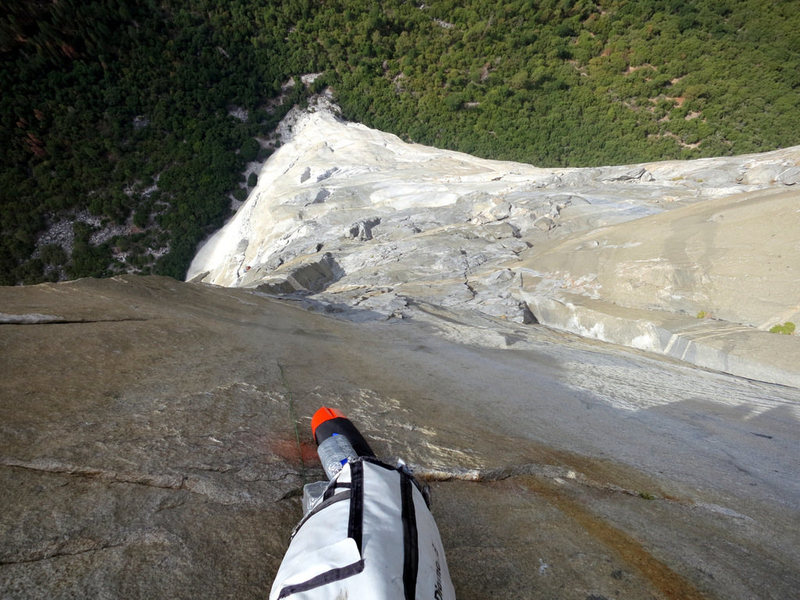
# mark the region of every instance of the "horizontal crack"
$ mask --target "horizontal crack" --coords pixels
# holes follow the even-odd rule
[[[90,553],[124,546],[124,543],[104,543],[96,546],[79,550],[71,551],[56,550],[51,552],[43,551],[35,552],[29,557],[18,559],[0,559],[0,566],[32,563],[64,557],[77,556]]]
[[[42,459],[31,461],[22,461],[14,459],[4,458],[0,460],[0,466],[57,474],[76,476],[112,482],[141,485],[164,489],[183,489],[186,477],[181,475],[156,475],[144,473],[123,473],[102,469],[68,464],[59,461]]]
[[[430,468],[415,465],[410,467],[415,477],[423,481],[430,482],[464,481],[473,482],[494,482],[517,477],[531,476],[554,480],[558,482],[571,481],[591,488],[650,499],[667,499],[675,502],[676,498],[667,498],[629,489],[612,484],[598,482],[573,469],[544,464],[529,463],[486,469],[477,468],[471,469],[454,467]]]
[[[32,461],[24,461],[7,458],[0,458],[0,467],[33,471],[43,473],[98,480],[104,482],[137,485],[160,489],[189,492],[200,495],[222,504],[252,503],[256,501],[248,490],[207,479],[178,473],[170,474],[157,474],[133,472],[120,472],[104,469],[74,465],[50,459],[39,459]],[[247,483],[262,481],[271,483],[280,489],[285,479],[301,476],[296,472],[291,470],[273,477],[267,476],[244,477],[239,479]],[[209,472],[225,473],[231,471],[211,468]],[[237,470],[234,475],[242,472]]]
[[[84,538],[67,540],[59,544],[51,543],[45,546],[25,551],[22,556],[12,557],[8,556],[0,558],[0,566],[32,563],[66,557],[72,557],[110,549],[123,547],[132,543],[160,544],[181,543],[175,536],[159,528],[129,532],[125,534],[113,536],[117,539],[95,540]]]
[[[680,501],[673,497],[665,497],[626,488],[613,484],[598,482],[573,469],[545,464],[526,463],[493,468],[469,468],[451,467],[431,468],[419,465],[409,465],[415,477],[421,481],[430,482],[464,481],[473,482],[494,482],[517,477],[531,476],[554,480],[560,482],[571,481],[586,487],[650,499],[665,499],[673,501]],[[48,473],[82,477],[110,482],[137,485],[170,490],[185,490],[203,495],[209,495],[202,491],[202,480],[192,481],[189,476],[180,474],[157,474],[130,472],[122,472],[90,467],[85,467],[48,459],[39,459],[32,461],[3,458],[0,461],[0,466]],[[277,482],[291,476],[297,476],[297,472],[288,472],[275,477],[256,477],[245,481],[260,481]],[[233,467],[227,465],[223,467],[189,467],[194,470],[224,473],[232,471]],[[690,501],[685,502],[689,504],[695,504]]]
[[[126,318],[92,319],[66,319],[58,317],[45,315],[16,315],[0,314],[0,326],[5,325],[40,325],[81,324],[104,323],[127,322],[143,322],[151,319],[134,317]]]

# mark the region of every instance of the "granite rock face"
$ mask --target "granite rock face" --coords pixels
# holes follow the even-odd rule
[[[354,320],[353,309],[305,300],[276,300],[259,291],[183,283],[164,278],[122,278],[0,289],[0,478],[0,587],[2,598],[265,598],[300,512],[300,486],[322,478],[310,433],[310,416],[322,404],[338,407],[356,422],[381,458],[403,457],[433,489],[433,506],[459,599],[488,598],[787,598],[800,587],[798,453],[800,393],[791,388],[748,381],[528,324],[445,308],[419,300],[407,304],[375,303]]]
[[[800,387],[800,337],[768,334],[772,325],[800,321],[800,245],[796,244],[800,199],[795,176],[800,164],[800,148],[746,156],[584,169],[542,169],[523,164],[479,159],[468,155],[406,143],[394,136],[340,120],[332,106],[323,105],[291,116],[291,134],[261,170],[258,185],[234,218],[200,249],[189,272],[189,279],[225,286],[255,288],[277,295],[298,295],[341,311],[348,307],[362,319],[361,308],[389,316],[403,315],[403,307],[421,301],[469,314],[476,312],[520,323],[535,321],[582,335],[660,353],[705,367],[766,381]]]

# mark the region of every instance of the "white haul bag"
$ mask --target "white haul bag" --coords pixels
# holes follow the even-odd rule
[[[344,599],[391,600],[456,600],[439,533],[429,508],[413,477],[403,469],[391,467],[367,456],[348,463],[329,484],[320,500],[298,524],[271,590],[270,600],[340,600]]]

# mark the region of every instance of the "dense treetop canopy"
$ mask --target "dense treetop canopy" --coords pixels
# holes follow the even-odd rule
[[[189,0],[39,0],[32,2],[0,1],[0,126],[4,142],[0,163],[0,284],[129,272],[154,272],[182,277],[199,241],[230,215],[230,197],[244,198],[249,182],[241,175],[248,161],[266,158],[275,125],[290,107],[314,91],[331,86],[347,118],[423,143],[492,158],[518,160],[542,166],[581,166],[737,154],[800,144],[800,13],[798,3],[761,0],[429,0],[424,3],[414,0]],[[325,73],[307,89],[298,76],[314,72]]]

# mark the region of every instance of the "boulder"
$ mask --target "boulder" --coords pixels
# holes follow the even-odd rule
[[[367,241],[372,239],[372,229],[382,222],[379,216],[367,219],[361,220],[351,225],[348,230],[349,237],[358,241]]]
[[[781,172],[778,176],[778,181],[785,185],[795,185],[800,184],[800,167],[791,167]]]

